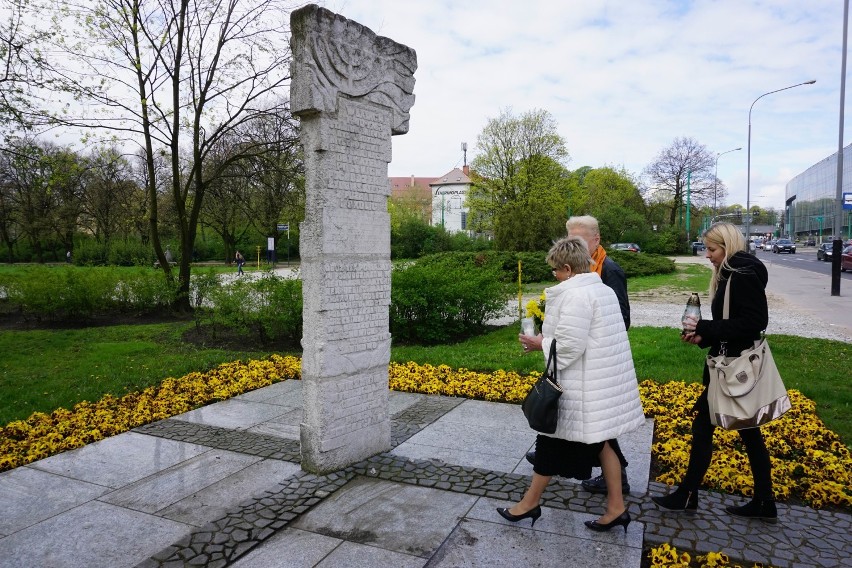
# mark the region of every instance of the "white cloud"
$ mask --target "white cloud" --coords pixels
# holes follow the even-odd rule
[[[463,3],[426,0],[327,0],[324,6],[418,51],[418,66],[409,134],[394,138],[390,175],[439,176],[462,162],[460,142],[468,142],[468,162],[475,153],[476,137],[489,119],[507,106],[519,113],[537,107],[553,113],[572,156],[570,166],[618,164],[637,174],[676,137],[689,135],[715,152],[744,147],[719,159],[719,175],[729,188],[729,202],[745,203],[749,106],[760,94],[812,79],[818,83],[767,96],[756,103],[752,115],[751,194],[760,205],[782,207],[785,182],[837,149],[843,5],[830,0],[760,2],[751,0],[618,2],[471,0]]]

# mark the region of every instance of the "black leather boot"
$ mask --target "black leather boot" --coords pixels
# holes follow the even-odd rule
[[[754,519],[759,519],[769,523],[777,523],[777,508],[774,500],[762,500],[754,499],[747,504],[738,507],[730,506],[726,506],[726,511],[731,515],[743,518]]]
[[[653,501],[662,508],[672,511],[682,511],[692,515],[697,511],[698,501],[697,491],[689,491],[679,487],[677,490],[665,496],[659,496],[651,497]]]

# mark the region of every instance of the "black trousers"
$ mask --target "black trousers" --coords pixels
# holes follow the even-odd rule
[[[705,387],[696,404],[697,414],[692,424],[692,430],[693,438],[688,467],[679,489],[691,491],[697,491],[711,462],[713,447],[712,441],[714,431],[716,427],[711,423],[707,398],[707,388]],[[745,447],[752,472],[754,483],[754,498],[760,500],[774,500],[771,476],[771,464],[768,452],[760,428],[751,428],[738,431]]]

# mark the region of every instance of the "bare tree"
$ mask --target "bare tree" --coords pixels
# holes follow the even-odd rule
[[[190,309],[188,296],[191,260],[201,209],[208,187],[234,163],[258,151],[250,145],[242,146],[243,152],[211,167],[204,166],[218,141],[245,123],[261,116],[284,111],[260,102],[280,97],[289,82],[288,9],[278,0],[101,0],[78,4],[71,0],[61,1],[58,14],[69,14],[73,21],[56,46],[62,50],[61,66],[52,67],[53,77],[71,99],[68,107],[49,116],[53,124],[101,129],[144,148],[150,241],[167,275],[172,278],[161,242],[159,208],[161,198],[157,155],[169,160],[169,194],[174,206],[180,244],[177,309]]]
[[[289,103],[286,113],[264,116],[245,125],[242,135],[251,145],[265,148],[266,152],[258,153],[250,160],[245,163],[246,172],[252,181],[252,191],[245,202],[247,216],[259,233],[266,234],[273,232],[278,238],[277,224],[283,222],[296,222],[304,219],[304,165],[298,138],[298,129],[295,121],[289,111]]]
[[[82,207],[83,213],[80,217],[80,225],[94,236],[96,240],[107,248],[115,235],[129,236],[128,229],[131,225],[134,210],[140,188],[134,183],[131,163],[115,148],[102,148],[94,151],[89,158],[82,198]]]
[[[49,86],[50,82],[42,73],[47,64],[39,44],[51,36],[53,23],[50,19],[38,18],[31,10],[31,0],[6,0],[0,7],[0,127],[28,126],[33,113],[32,108],[31,89]]]
[[[669,223],[674,226],[678,221],[678,211],[682,211],[687,199],[687,184],[689,183],[690,202],[692,207],[712,203],[714,187],[714,175],[715,156],[693,138],[680,137],[675,139],[671,145],[661,151],[652,163],[647,166],[643,173],[648,178],[647,197],[652,201],[666,206],[668,210]]]

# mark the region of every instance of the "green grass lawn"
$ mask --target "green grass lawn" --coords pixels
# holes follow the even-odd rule
[[[0,331],[0,416],[0,425],[12,420],[25,418],[35,411],[49,412],[58,407],[70,408],[81,400],[97,400],[107,393],[119,396],[160,382],[167,377],[179,377],[192,371],[205,371],[221,363],[238,359],[267,357],[269,352],[247,348],[243,351],[198,348],[183,342],[180,334],[193,323],[175,323],[140,325],[124,325],[62,330]]]
[[[48,412],[58,407],[70,408],[80,400],[95,400],[107,393],[119,395],[155,384],[167,377],[178,377],[192,371],[205,371],[221,363],[233,360],[266,357],[271,353],[248,346],[238,351],[197,347],[183,342],[180,335],[194,323],[177,322],[161,324],[113,326],[68,330],[1,331],[0,340],[0,425],[29,416],[34,411]],[[844,371],[852,357],[852,347],[842,342],[771,334],[770,343],[786,386],[800,390],[816,402],[819,416],[849,445],[852,441],[852,423],[848,419],[852,398],[852,387]],[[526,373],[544,370],[542,353],[523,354],[517,340],[518,326],[514,324],[461,342],[434,346],[393,346],[391,354],[392,361],[439,365],[489,372],[502,369]],[[705,351],[680,342],[678,330],[670,328],[634,327],[629,332],[638,378],[660,381],[700,381]],[[630,291],[661,289],[680,291],[706,290],[710,272],[706,267],[695,265],[678,265],[676,274],[630,279]]]

